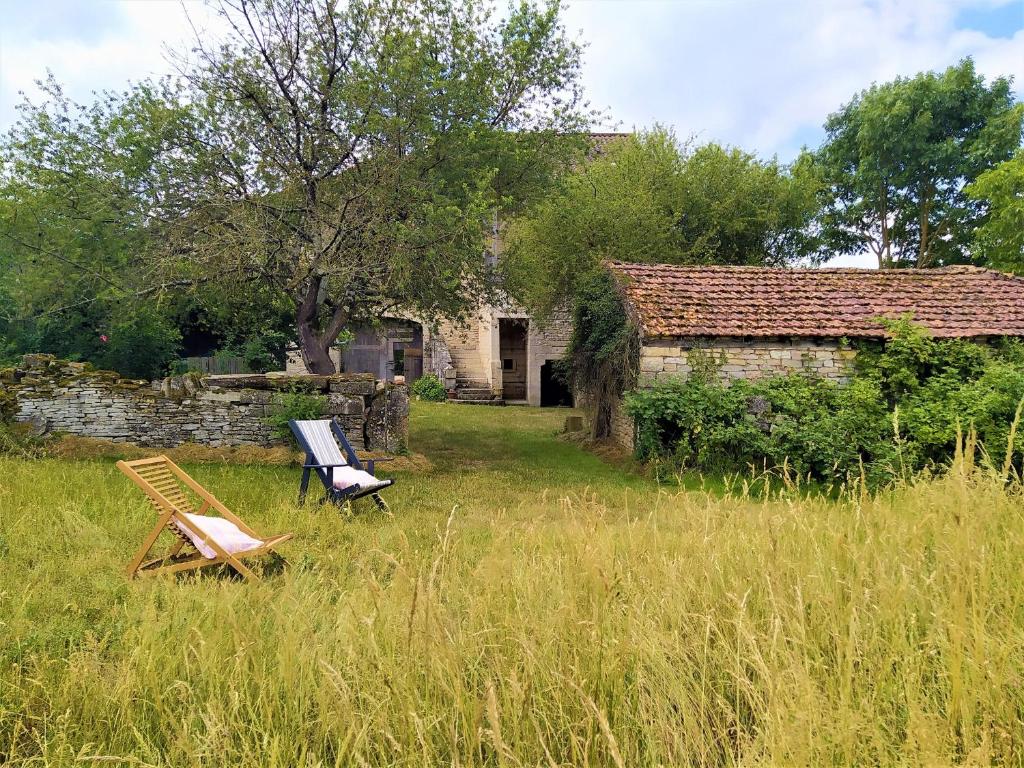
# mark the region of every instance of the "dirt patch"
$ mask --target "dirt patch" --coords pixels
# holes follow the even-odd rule
[[[632,451],[611,438],[592,439],[586,432],[567,432],[559,435],[559,439],[572,443],[595,455],[607,464],[614,466],[632,474],[645,475],[649,474],[647,468],[635,458]]]
[[[176,462],[189,464],[206,463],[221,463],[247,465],[276,465],[285,466],[302,464],[305,455],[289,446],[262,447],[255,446],[213,447],[190,443],[172,448],[142,447],[132,444],[74,435],[62,435],[47,442],[44,453],[49,457],[74,460],[105,459],[129,460],[164,454]],[[433,468],[430,460],[422,454],[410,454],[392,457],[377,453],[360,453],[360,459],[393,459],[380,465],[379,469],[384,472],[395,471],[428,472]]]
[[[49,442],[46,452],[51,457],[67,459],[119,459],[130,460],[156,455],[166,455],[176,462],[189,463],[217,463],[285,465],[301,462],[301,454],[286,445],[270,448],[255,446],[215,447],[193,444],[186,444],[173,448],[162,448],[142,447],[132,444],[74,435],[62,435]]]

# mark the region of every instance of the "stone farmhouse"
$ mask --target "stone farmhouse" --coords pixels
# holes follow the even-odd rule
[[[444,382],[450,398],[462,402],[487,403],[521,403],[537,406],[572,405],[574,396],[554,374],[554,363],[564,357],[571,335],[571,323],[567,311],[557,315],[542,327],[510,299],[498,305],[481,306],[465,325],[442,321],[433,325],[411,317],[388,317],[377,327],[357,328],[353,341],[334,352],[336,362],[345,373],[371,373],[381,380],[393,380],[396,375],[403,375],[409,383],[425,373],[434,373]],[[496,263],[501,257],[501,221],[495,216],[489,235],[490,245],[481,257]],[[610,143],[628,135],[624,133],[592,133],[593,153],[599,153]],[[305,372],[298,353],[289,356],[288,372]]]
[[[897,318],[908,313],[936,337],[984,340],[1008,336],[1024,337],[1024,278],[967,265],[923,270],[822,269],[782,269],[747,267],[708,267],[612,263],[607,264],[621,289],[628,314],[640,334],[639,387],[664,379],[689,375],[694,367],[711,358],[723,379],[750,378],[806,370],[840,381],[848,377],[855,354],[849,341],[886,338],[880,318]],[[633,424],[619,406],[612,413],[612,436],[625,445],[633,444]]]

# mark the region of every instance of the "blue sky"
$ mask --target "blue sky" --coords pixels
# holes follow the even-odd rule
[[[588,43],[583,77],[593,104],[611,115],[606,128],[634,129],[657,122],[674,128],[680,138],[725,142],[788,162],[803,145],[817,146],[822,137],[821,126],[827,115],[869,84],[924,70],[942,69],[970,54],[984,76],[1013,75],[1018,96],[1024,99],[1024,0],[565,0],[564,20],[569,31]],[[0,129],[14,121],[19,89],[32,93],[34,80],[51,68],[73,98],[87,101],[92,90],[123,87],[127,81],[170,71],[163,47],[180,48],[192,34],[180,0],[6,0],[0,20]],[[187,1],[183,4],[201,29],[217,29],[208,12],[200,3]]]

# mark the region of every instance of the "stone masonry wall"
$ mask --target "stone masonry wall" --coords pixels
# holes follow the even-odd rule
[[[729,337],[646,340],[641,349],[639,386],[643,387],[664,379],[688,376],[696,366],[711,364],[717,369],[721,378],[726,381],[739,378],[756,378],[806,370],[839,382],[847,381],[855,351],[841,346],[836,339],[815,339],[784,337],[747,340]],[[612,424],[613,437],[626,447],[633,447],[633,423],[620,406],[613,415]]]
[[[560,360],[564,358],[572,336],[572,318],[567,310],[559,310],[554,313],[543,328],[539,327],[531,320],[529,328],[527,352],[527,398],[530,405],[537,406],[541,405],[541,369],[545,362],[552,360]]]
[[[644,343],[641,351],[640,366],[641,384],[664,378],[688,375],[693,369],[693,364],[700,365],[709,357],[724,380],[739,378],[755,378],[809,369],[824,377],[844,382],[848,374],[848,367],[856,352],[841,347],[836,340],[814,340],[803,338],[779,338],[747,340],[719,337],[709,339],[650,340]],[[699,363],[690,358],[699,355]]]
[[[317,393],[326,397],[326,416],[337,416],[354,447],[362,450],[403,450],[407,441],[408,397],[404,386],[385,385],[368,374],[344,374],[328,376],[269,374],[176,377],[153,382],[127,379],[108,371],[96,371],[83,364],[56,360],[50,356],[29,354],[19,368],[0,370],[0,401],[13,402],[14,420],[34,423],[40,432],[61,432],[153,447],[172,447],[189,442],[213,446],[258,445],[267,446],[282,442],[273,436],[266,420],[274,405],[275,395],[290,391]]]

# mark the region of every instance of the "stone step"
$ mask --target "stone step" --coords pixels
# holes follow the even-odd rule
[[[453,399],[463,401],[488,401],[494,399],[494,395],[489,391],[475,393],[462,391],[457,391]]]
[[[500,399],[480,400],[471,400],[449,399],[449,403],[461,405],[499,406],[503,406],[506,404],[504,400]]]
[[[456,387],[456,396],[467,399],[484,399],[493,397],[493,394],[490,388],[476,388]]]

